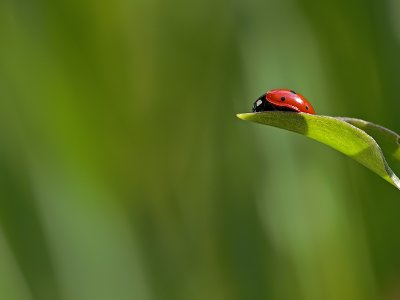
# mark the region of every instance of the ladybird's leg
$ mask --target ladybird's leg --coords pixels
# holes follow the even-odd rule
[[[266,107],[266,111],[274,111],[279,110],[278,107],[269,102],[266,101],[266,106],[269,106],[267,107]]]
[[[281,111],[293,111],[289,108],[285,107],[279,107],[278,110]]]

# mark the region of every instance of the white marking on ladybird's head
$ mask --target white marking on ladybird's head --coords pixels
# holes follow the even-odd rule
[[[257,100],[256,105],[259,106],[262,104],[262,100],[258,99],[260,100]]]

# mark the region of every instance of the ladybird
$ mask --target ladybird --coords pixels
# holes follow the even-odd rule
[[[253,112],[272,111],[276,110],[281,111],[304,112],[304,113],[315,114],[315,112],[312,106],[305,97],[297,93],[292,90],[286,89],[274,89],[267,92],[260,97],[254,102],[252,110]]]

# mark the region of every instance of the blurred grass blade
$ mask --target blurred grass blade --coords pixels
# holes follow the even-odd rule
[[[388,151],[398,160],[400,160],[399,147],[398,143],[400,137],[392,131],[377,125],[361,120],[348,118],[344,118],[298,113],[273,111],[274,112],[250,113],[236,114],[240,119],[280,128],[299,133],[327,145],[352,158],[368,168],[396,187],[400,190],[400,181],[389,166],[378,143],[367,132],[372,135],[376,133],[383,146],[388,147]]]
[[[376,124],[359,119],[343,117],[338,117],[338,118],[351,124],[359,128],[364,131],[368,134],[373,137],[380,146],[385,154],[391,155],[394,160],[400,161],[400,135],[386,128]]]

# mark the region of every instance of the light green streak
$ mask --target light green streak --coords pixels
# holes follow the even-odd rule
[[[372,124],[362,120],[335,117],[297,113],[273,111],[274,112],[251,113],[237,114],[237,117],[241,119],[272,126],[302,134],[310,138],[327,145],[340,152],[352,158],[372,171],[396,187],[400,190],[400,181],[389,166],[380,147],[374,138],[356,125],[368,124]],[[398,135],[385,128],[385,129],[379,137],[380,140],[384,140],[386,145],[392,145],[394,140],[398,144]],[[392,152],[394,157],[399,161],[398,146]],[[350,120],[355,124],[356,126],[350,124]],[[375,131],[370,130],[370,134]]]

